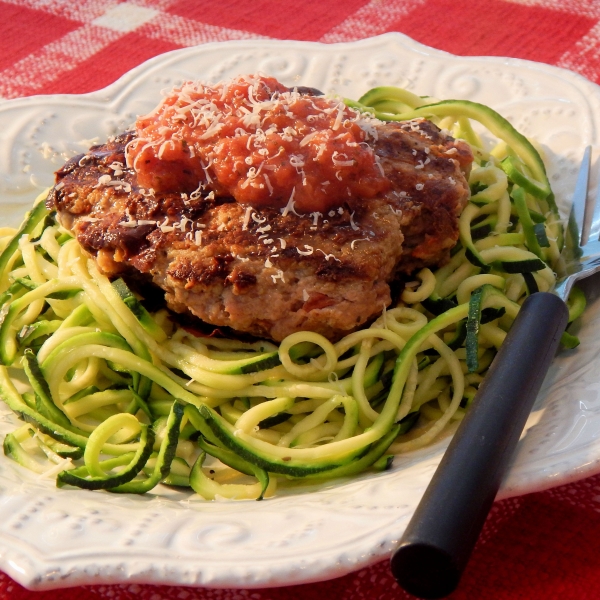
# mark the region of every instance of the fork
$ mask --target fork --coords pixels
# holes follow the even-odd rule
[[[567,298],[574,283],[600,270],[600,192],[596,200],[592,218],[586,220],[592,209],[587,200],[592,147],[586,147],[578,177],[566,234],[567,241],[559,262],[559,279],[553,292],[536,292],[526,299],[476,395],[473,404],[457,430],[399,543],[391,558],[391,569],[399,584],[408,592],[420,598],[443,598],[456,588],[499,488],[532,407],[568,322]]]
[[[588,201],[588,191],[591,154],[591,146],[588,146],[585,151],[582,163],[579,172],[574,194],[568,232],[576,241],[571,245],[565,245],[565,251],[561,257],[561,274],[553,292],[566,302],[573,284],[580,279],[586,278],[600,270],[600,182],[598,186],[598,193],[593,208],[593,214],[590,220],[585,219],[591,207]]]

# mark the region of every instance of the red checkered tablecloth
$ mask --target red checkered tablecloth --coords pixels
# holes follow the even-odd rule
[[[0,0],[0,97],[11,98],[36,94],[89,92],[104,87],[135,66],[153,56],[173,49],[210,42],[263,37],[328,42],[351,41],[391,31],[400,31],[425,44],[460,55],[490,55],[518,57],[553,64],[575,71],[600,84],[600,1],[594,0],[299,0],[290,3],[284,0],[151,0]],[[567,486],[496,503],[458,591],[450,597],[456,600],[553,600],[594,600],[600,598],[600,475]],[[132,600],[314,600],[328,599],[361,600],[390,600],[410,597],[397,588],[385,562],[332,581],[284,588],[257,590],[217,590],[131,584],[83,587],[45,592],[29,592],[0,572],[0,600],[76,600],[91,599]]]

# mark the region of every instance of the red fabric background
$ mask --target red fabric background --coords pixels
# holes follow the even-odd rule
[[[588,0],[306,0],[293,3],[280,0],[132,0],[123,3],[118,0],[0,0],[0,97],[7,98],[50,93],[80,93],[102,88],[139,63],[165,51],[211,41],[265,37],[333,42],[359,39],[390,31],[400,31],[427,45],[461,55],[493,55],[519,57],[569,68],[600,84],[600,1]],[[458,591],[450,597],[456,600],[553,600],[600,599],[600,475],[567,486],[495,504]],[[29,592],[0,572],[0,600],[79,600],[95,598],[117,600],[318,600],[331,598],[381,600],[410,598],[396,586],[385,562],[329,582],[266,590],[216,590],[136,585],[95,586],[45,592]]]

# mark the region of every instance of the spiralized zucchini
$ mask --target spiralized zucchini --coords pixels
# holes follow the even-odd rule
[[[469,178],[473,197],[460,218],[460,238],[449,263],[434,271],[423,269],[407,282],[397,305],[385,311],[370,327],[351,333],[335,344],[311,331],[292,334],[278,346],[266,341],[250,343],[229,339],[201,337],[174,325],[165,309],[150,315],[122,280],[109,281],[43,205],[42,193],[19,231],[0,229],[0,396],[25,423],[5,438],[4,452],[41,477],[57,477],[57,484],[140,494],[161,483],[190,488],[208,500],[221,498],[260,499],[299,481],[353,476],[365,470],[389,468],[392,456],[430,444],[462,418],[527,294],[551,289],[556,281],[553,269],[562,247],[562,230],[542,161],[532,144],[489,107],[461,101],[432,102],[398,88],[378,88],[351,105],[388,121],[425,116],[471,144],[477,161]],[[585,298],[575,289],[570,308],[571,322],[584,312]],[[483,142],[469,121],[478,120],[496,136],[496,142]],[[567,333],[564,343],[572,348],[578,341]]]

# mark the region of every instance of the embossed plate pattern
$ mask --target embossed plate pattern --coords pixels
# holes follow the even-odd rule
[[[337,576],[385,557],[401,534],[448,442],[441,442],[429,448],[396,459],[392,471],[297,491],[262,502],[205,502],[187,494],[162,488],[156,494],[138,497],[55,489],[53,481],[37,478],[0,455],[0,568],[24,585],[38,589],[90,583],[128,581],[228,587],[263,587],[313,581]],[[360,42],[330,45],[302,42],[246,41],[211,44],[172,52],[146,62],[106,89],[88,95],[33,97],[0,103],[0,199],[6,223],[17,224],[38,190],[52,183],[52,172],[69,156],[121,130],[156,104],[160,90],[188,78],[216,80],[238,74],[260,71],[277,77],[287,84],[308,85],[355,99],[373,85],[404,85],[419,94],[445,98],[467,98],[494,107],[542,145],[558,201],[563,207],[574,184],[576,165],[586,144],[597,147],[600,88],[579,76],[550,66],[518,60],[497,58],[460,58],[428,48],[400,34],[389,34]],[[543,489],[600,471],[600,335],[600,305],[595,301],[585,316],[580,349],[556,359],[502,491],[502,497]],[[1,406],[0,436],[14,428],[14,417]]]

